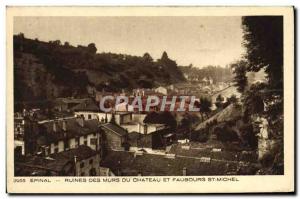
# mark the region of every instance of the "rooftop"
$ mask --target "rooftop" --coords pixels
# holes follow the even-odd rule
[[[129,133],[125,130],[127,129],[125,129],[120,126],[119,125],[110,123],[106,123],[106,124],[101,125],[101,127],[109,130],[121,136],[124,136],[128,134]]]
[[[54,142],[66,138],[72,138],[79,137],[81,136],[99,132],[99,121],[95,119],[87,120],[82,119],[84,118],[76,118],[72,117],[74,118],[68,118],[59,120],[55,120],[43,121],[45,122],[39,124],[40,134],[41,135],[39,139],[40,141],[45,142],[47,142],[43,144]],[[64,121],[66,126],[66,130],[63,129],[63,125]],[[83,126],[80,125],[80,122],[83,122]],[[54,128],[54,123],[55,125],[56,131]],[[83,121],[78,121],[81,120]]]
[[[50,157],[55,159],[58,160],[63,159],[74,160],[75,155],[76,156],[78,160],[84,160],[89,158],[98,154],[97,152],[89,147],[84,145],[81,145],[77,148],[76,148],[65,151],[59,153],[51,154]]]
[[[85,101],[84,101],[73,107],[72,106],[72,110],[77,111],[84,111],[99,112],[100,110],[100,109],[96,104],[96,103],[91,100],[87,100]]]
[[[212,161],[210,163],[202,162],[198,159],[194,158],[180,157],[168,158],[164,155],[149,154],[145,153],[141,155],[136,155],[132,152],[116,151],[109,151],[108,155],[103,159],[101,166],[107,167],[111,169],[116,175],[136,175],[140,173],[145,176],[181,176],[183,173],[183,169],[186,168],[187,170],[187,175],[223,175],[226,170],[230,167],[237,168],[237,163],[232,162]]]

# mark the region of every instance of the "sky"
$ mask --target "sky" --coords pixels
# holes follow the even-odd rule
[[[178,17],[164,17],[160,16],[154,17],[125,17],[120,17],[14,17],[14,34],[24,33],[26,38],[38,39],[42,41],[59,40],[63,43],[67,41],[72,45],[87,45],[90,43],[95,43],[98,53],[105,52],[120,53],[141,56],[147,51],[154,59],[159,59],[165,50],[169,57],[177,62],[178,65],[192,65],[200,68],[209,65],[218,65],[223,67],[241,58],[245,50],[242,46],[242,39],[243,33],[241,27],[241,17],[197,17],[193,16],[189,17],[182,16]]]

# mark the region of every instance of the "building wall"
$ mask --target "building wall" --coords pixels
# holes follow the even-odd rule
[[[133,113],[132,115],[132,119],[134,122],[138,122],[143,123],[144,120],[147,115],[148,114],[143,114]]]
[[[128,131],[128,133],[135,132],[137,132],[143,134],[150,134],[158,130],[160,130],[160,128],[164,128],[163,126],[161,127],[156,125],[146,124],[134,123],[136,124],[124,124],[120,126],[122,127]]]
[[[75,112],[75,116],[83,116],[85,120],[96,119],[98,120],[98,113],[86,111],[78,111],[80,112]],[[100,120],[101,122],[101,117]]]
[[[23,148],[22,149],[22,155],[25,155],[25,146],[24,141],[18,140],[14,140],[14,148],[19,147]]]
[[[106,116],[107,118],[107,122],[110,122],[112,117],[112,114],[110,113],[100,113],[84,111],[77,111],[79,112],[75,112],[75,116],[83,116],[85,120],[92,119],[96,119],[100,121],[105,120]],[[119,125],[122,123],[127,123],[132,121],[133,119],[133,115],[129,114],[126,114],[122,115],[117,113],[116,115],[115,113],[115,120],[118,125]],[[139,114],[136,114],[135,118],[140,121],[142,119],[142,122],[146,116],[146,114],[140,115],[143,117],[141,118],[139,118]]]
[[[69,143],[70,149],[77,148],[78,146],[78,144],[75,138],[73,138],[69,140]]]
[[[78,161],[76,164],[76,176],[90,176],[90,172],[92,168],[93,169],[95,170],[95,176],[100,176],[100,155],[98,154],[96,155],[91,157],[87,159]],[[90,162],[91,161],[93,162]]]
[[[111,119],[112,115],[109,113],[97,113],[98,117],[99,117],[99,121],[103,120],[101,119],[105,120],[107,114],[107,117],[108,123]]]
[[[100,133],[95,133],[97,134],[89,134],[85,136],[81,136],[79,139],[79,144],[77,140],[78,139],[72,138],[68,140],[69,144],[69,149],[76,148],[80,145],[84,145],[88,146],[94,150],[100,150]],[[55,152],[55,148],[58,148],[58,152],[66,151],[65,150],[65,145],[63,140],[62,140],[57,143],[59,144],[53,143],[51,143],[50,146],[50,154],[56,153]],[[90,141],[93,139],[95,139],[94,141]]]
[[[87,136],[87,146],[88,146],[94,150],[99,150],[100,141],[99,134],[91,134]]]
[[[109,131],[111,130],[105,129],[106,140],[109,148],[114,149],[122,149],[122,144],[124,140],[123,141],[122,137],[113,132]]]
[[[128,123],[132,121],[132,115],[130,114],[122,114],[124,115],[120,115],[120,124]]]
[[[64,142],[63,141],[59,141],[58,144],[58,152],[61,152],[65,150],[64,146]]]
[[[134,123],[136,124],[124,124],[120,126],[128,131],[128,133],[134,132],[138,132],[141,133],[141,126],[143,126],[138,123]]]

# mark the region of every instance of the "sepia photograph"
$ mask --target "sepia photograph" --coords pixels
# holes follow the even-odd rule
[[[163,8],[134,8],[131,15],[128,8],[99,8],[103,13],[89,16],[57,14],[64,9],[71,12],[73,8],[54,8],[52,14],[50,8],[12,8],[7,9],[9,19],[8,56],[10,56],[8,82],[11,107],[8,111],[8,161],[9,179],[16,187],[28,182],[50,186],[55,183],[83,183],[98,182],[119,184],[124,183],[163,183],[165,179],[178,183],[206,183],[213,181],[239,184],[244,178],[261,177],[270,180],[288,176],[289,189],[278,189],[273,191],[293,191],[294,80],[293,45],[293,7],[283,7],[273,10],[260,8],[258,14],[243,12],[248,8],[233,8],[233,15],[228,15],[229,8],[223,8],[225,15],[219,12],[222,8],[210,8],[211,14],[196,15],[202,11],[196,9],[192,14],[188,8],[180,8],[179,15],[171,8],[163,15]],[[207,189],[209,193],[218,191],[217,184],[214,189]],[[132,187],[131,192],[141,192]],[[148,11],[155,14],[139,14]],[[194,189],[189,192],[204,192]],[[97,13],[97,7],[90,11]],[[263,187],[258,190],[264,192]]]

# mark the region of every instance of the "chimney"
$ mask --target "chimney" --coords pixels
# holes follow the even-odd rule
[[[56,132],[57,132],[57,125],[55,121],[53,123],[53,131]]]
[[[183,176],[185,176],[187,175],[187,168],[185,166],[182,171],[183,173],[182,172]]]
[[[62,127],[63,131],[67,131],[67,125],[65,120],[63,120],[62,123]]]
[[[84,127],[84,117],[83,116],[79,116],[77,119],[78,124],[82,127]]]
[[[77,160],[77,156],[75,154],[74,158],[74,162],[76,166]]]

